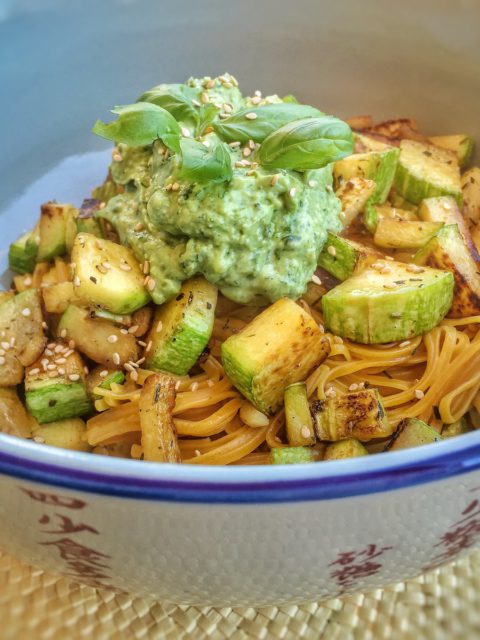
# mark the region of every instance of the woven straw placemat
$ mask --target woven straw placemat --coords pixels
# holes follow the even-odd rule
[[[177,640],[207,638],[237,640],[279,638],[287,640],[298,638],[336,640],[455,640],[478,640],[480,634],[480,550],[455,563],[411,581],[400,583],[389,588],[347,598],[296,606],[259,608],[209,608],[183,607],[95,590],[30,567],[4,554],[0,554],[0,639],[5,640],[75,640],[85,638],[92,640],[156,639]]]

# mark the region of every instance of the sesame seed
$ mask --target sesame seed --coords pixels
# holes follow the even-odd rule
[[[80,379],[80,375],[78,374],[69,374],[68,378],[73,382],[78,381]]]
[[[198,100],[194,99],[192,99],[192,104],[193,104],[198,107],[202,106],[201,105],[201,104]]]
[[[136,333],[137,330],[138,332],[139,326],[137,323],[136,325],[133,325],[128,329],[128,333],[132,334]]]
[[[175,384],[175,390],[178,391],[181,385],[181,381],[179,380],[177,380]]]
[[[108,370],[102,370],[99,374],[100,377],[103,378],[107,377],[108,375]]]
[[[172,191],[178,191],[180,188],[180,184],[178,182],[174,182],[172,185]]]
[[[54,353],[52,349],[47,348],[46,350],[45,348],[44,354],[49,357],[54,355]]]
[[[41,361],[41,363],[42,367],[46,367],[49,363],[49,362],[48,358],[43,358]]]
[[[425,397],[423,396],[425,395],[423,391],[419,389],[416,389],[415,392],[415,397],[419,400],[420,400]]]
[[[70,340],[68,344],[69,348],[71,349],[75,349],[76,345],[75,341],[74,340]]]
[[[195,382],[190,385],[190,389],[193,393],[194,392],[198,389],[198,382]]]
[[[75,287],[79,287],[81,283],[80,278],[77,276],[75,276],[73,282],[73,283]]]
[[[123,161],[122,160],[122,156],[118,153],[114,152],[112,155],[112,159],[117,162]]]
[[[301,435],[306,439],[312,436],[309,428],[307,427],[309,426],[303,425],[301,429]]]
[[[120,267],[122,270],[127,271],[131,271],[132,269],[132,267],[130,265],[126,264],[121,264]]]
[[[16,338],[14,337],[13,336],[10,340],[10,347],[13,348],[15,346]]]
[[[67,330],[66,329],[62,329],[60,333],[60,337],[62,338],[66,338],[67,334]]]
[[[163,327],[163,323],[160,319],[157,324],[156,331],[158,333],[162,331]]]
[[[325,327],[321,324],[319,324],[318,327],[321,332],[321,333],[325,333]]]
[[[311,282],[317,285],[322,285],[322,282],[320,278],[315,274],[313,274],[311,278]]]
[[[143,269],[142,269],[144,274],[147,275],[149,274],[150,270],[150,265],[149,261],[146,260],[143,264]]]
[[[261,99],[262,93],[260,90],[256,90],[255,89],[254,94],[256,97],[260,97]]]
[[[309,187],[313,188],[317,185],[317,181],[315,180],[309,180],[308,184],[309,186]]]
[[[202,103],[205,104],[209,103],[210,99],[208,94],[205,92],[203,92],[200,97]]]
[[[48,364],[47,366],[47,370],[51,371],[56,369],[57,368],[55,364]]]
[[[96,269],[101,273],[103,274],[107,273],[107,269],[102,265],[96,265]]]
[[[138,374],[136,370],[132,370],[130,373],[130,376],[133,381],[137,382],[138,380]]]
[[[50,378],[54,378],[59,376],[59,374],[58,370],[51,370],[53,371],[49,371],[48,376]]]
[[[64,350],[64,346],[60,344],[59,344],[55,346],[54,351],[54,352],[58,354],[59,353]]]
[[[153,342],[151,341],[149,341],[146,347],[145,351],[148,352],[150,351],[153,345]]]
[[[278,181],[280,176],[277,174],[273,176],[271,180],[271,185],[272,187],[275,186]]]
[[[386,255],[385,258],[385,259],[390,261],[394,261],[394,258],[391,256]]]
[[[211,388],[212,387],[213,387],[215,383],[214,382],[213,380],[209,379],[207,382],[207,386]]]
[[[121,330],[120,328],[120,333],[123,335],[128,335],[128,330],[124,328],[122,328]]]
[[[166,191],[171,191],[172,189],[172,183],[170,183],[166,185],[165,188]]]
[[[228,104],[230,103],[225,103],[223,106],[225,112],[228,114],[232,113],[233,109],[232,105]]]
[[[104,261],[102,264],[103,267],[108,270],[111,269],[111,265],[108,261]]]
[[[32,284],[32,278],[30,276],[26,276],[24,280],[24,285],[28,287],[29,286]]]
[[[33,439],[34,442],[39,444],[43,444],[45,443],[45,439],[43,437],[39,436],[34,436]]]
[[[65,364],[67,361],[68,360],[64,357],[60,357],[62,358],[57,358],[55,361],[56,364]]]
[[[336,393],[334,387],[330,386],[325,392],[325,396],[333,398],[336,397]]]
[[[84,368],[84,372],[87,376],[89,373],[89,371],[88,366],[85,365]]]
[[[106,204],[106,202],[101,202],[99,205],[99,209],[101,209],[105,208]]]
[[[153,278],[149,278],[147,285],[147,287],[149,291],[153,291],[155,288],[156,287],[156,283],[154,279]]]
[[[65,369],[60,367],[59,369],[58,367],[58,373],[63,376],[66,372]]]
[[[10,348],[10,343],[5,341],[2,341],[0,344],[2,348],[6,351],[8,351]]]
[[[134,228],[135,231],[139,231],[143,230],[144,226],[143,223],[140,222],[136,224]]]
[[[336,256],[336,250],[334,246],[330,245],[327,248],[327,250],[328,254],[334,257]]]
[[[242,152],[244,157],[247,157],[251,155],[252,151],[249,147],[245,147],[244,149],[243,147],[243,152]]]
[[[115,352],[112,357],[113,361],[115,365],[119,365],[121,361],[120,355],[116,352]]]
[[[195,456],[197,456],[197,457],[201,455],[201,454],[200,450],[196,449],[194,451]]]
[[[37,367],[32,369],[29,372],[30,375],[38,375],[36,374],[40,373],[40,368]]]
[[[55,342],[51,342],[47,344],[47,348],[51,350],[55,348],[56,344]]]
[[[210,89],[214,87],[215,85],[215,80],[213,79],[209,79],[205,85],[207,89]]]
[[[295,197],[297,190],[295,187],[293,188],[291,188],[289,192],[290,197],[293,198]]]
[[[401,342],[399,345],[400,348],[406,347],[406,346],[410,345],[410,341],[408,340]]]
[[[135,363],[137,367],[141,366],[145,361],[146,359],[147,358],[143,357],[141,358]]]
[[[383,285],[384,288],[389,289],[394,289],[398,286],[394,283],[387,283]]]
[[[392,268],[388,266],[384,266],[380,271],[380,273],[385,274],[387,274],[392,272]]]
[[[250,112],[245,115],[245,116],[247,119],[252,120],[257,119],[257,114],[253,112]]]
[[[333,336],[333,339],[335,343],[339,344],[343,344],[343,339],[339,336]]]
[[[261,102],[261,97],[257,96],[255,96],[251,98],[251,100],[252,104],[257,105]]]
[[[117,342],[118,340],[118,336],[114,334],[112,334],[107,337],[107,341],[112,344]]]
[[[42,323],[42,328],[44,329],[48,329],[48,325],[44,320]]]
[[[353,383],[348,387],[349,391],[356,391],[358,389],[359,385],[357,383]]]
[[[31,311],[30,308],[27,307],[23,309],[22,312],[21,312],[24,317],[27,317],[31,315]]]
[[[451,205],[448,201],[444,201],[443,204],[443,208],[447,210],[449,210],[453,207]]]
[[[135,369],[133,365],[131,363],[127,362],[128,363],[124,363],[124,367],[127,371],[131,372],[135,371]]]
[[[419,273],[423,273],[425,270],[425,269],[417,265],[413,264],[409,264],[406,266],[406,270],[412,273],[416,273],[415,274]]]
[[[147,345],[144,341],[138,340],[137,343],[140,347],[146,347]]]
[[[189,129],[185,127],[181,127],[181,131],[183,136],[186,137],[191,137],[191,135]]]
[[[255,150],[255,142],[253,140],[249,140],[249,143],[248,143],[251,150]]]
[[[1,356],[0,357],[0,366],[4,365],[6,361],[5,357]]]

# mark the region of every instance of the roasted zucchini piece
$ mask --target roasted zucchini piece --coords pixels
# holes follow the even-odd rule
[[[454,437],[465,434],[472,431],[472,427],[468,423],[466,419],[463,416],[461,419],[451,424],[445,425],[444,426],[441,433],[442,439]]]
[[[457,155],[459,164],[461,168],[465,167],[470,160],[473,153],[474,145],[474,141],[471,136],[460,134],[461,135],[438,136],[429,137],[430,142],[435,145],[453,152]]]
[[[295,447],[310,446],[316,443],[316,439],[315,432],[307,394],[306,385],[303,381],[288,386],[285,390],[284,399],[286,427],[287,438],[290,445]]]
[[[462,191],[464,202],[464,214],[469,224],[480,225],[480,167],[474,167],[464,173],[461,179]]]
[[[77,451],[89,452],[92,448],[87,441],[87,432],[85,422],[79,418],[70,418],[44,424],[39,424],[33,427],[32,434],[34,438],[37,442],[51,446]]]
[[[442,196],[444,197],[428,198],[423,200],[418,211],[420,219],[430,222],[440,222],[446,225],[457,224],[464,241],[471,252],[475,255],[476,249],[474,244],[465,219],[459,209],[456,200],[450,196]]]
[[[347,239],[328,231],[327,240],[320,254],[318,261],[319,266],[339,280],[343,281],[350,277],[353,273],[358,272],[372,264],[383,257],[381,253],[352,240]]]
[[[113,323],[105,320],[96,320],[89,318],[89,311],[71,304],[62,316],[58,325],[57,334],[68,341],[73,340],[78,350],[94,361],[108,368],[116,368],[130,361],[136,362],[139,358],[139,348],[133,335],[129,333],[122,333],[122,329]]]
[[[443,222],[434,222],[412,221],[389,219],[382,219],[378,221],[373,240],[377,246],[388,249],[417,249],[421,247],[443,226]]]
[[[181,456],[172,414],[175,404],[175,380],[169,376],[162,374],[154,374],[148,377],[142,389],[139,404],[141,432],[141,443],[146,461],[165,462],[181,462]]]
[[[72,282],[62,282],[42,288],[42,293],[45,309],[48,313],[55,314],[62,314],[68,307],[68,306],[76,301],[74,287]]]
[[[64,255],[67,251],[67,229],[71,239],[72,235],[72,225],[78,213],[77,209],[69,204],[61,204],[54,202],[47,202],[41,206],[41,212],[39,226],[39,242],[37,258],[38,262],[50,261],[56,256]]]
[[[98,387],[109,390],[112,384],[123,384],[125,381],[125,375],[123,371],[114,369],[106,370],[103,366],[99,366],[89,372],[86,378],[86,384],[89,397],[95,400],[101,396],[94,394],[93,390]]]
[[[15,242],[10,245],[8,254],[9,268],[13,271],[21,274],[32,273],[35,266],[38,248],[39,237],[37,227],[35,229],[24,234]]]
[[[132,251],[126,247],[104,239],[98,238],[91,234],[83,233],[76,236],[72,251],[72,263],[74,267],[74,278],[75,292],[78,299],[87,305],[98,306],[116,314],[129,314],[150,302],[150,295],[144,285],[145,278]]]
[[[18,397],[17,392],[15,388],[0,388],[0,432],[25,438],[30,438],[32,435],[32,428],[35,424],[35,420],[27,412],[23,404]]]
[[[241,393],[264,414],[272,414],[282,406],[285,388],[290,384],[306,379],[308,373],[325,359],[330,351],[330,343],[311,316],[289,298],[281,298],[261,313],[238,333],[231,336],[223,343],[221,350],[223,364],[228,377]]]
[[[396,192],[393,187],[389,195],[389,201],[391,205],[395,208],[409,211],[415,215],[418,211],[418,205],[412,203],[408,201]]]
[[[178,294],[172,299],[158,308],[149,334],[145,342],[152,344],[147,354],[146,367],[155,371],[165,371],[179,375],[185,375],[193,366],[207,345],[212,333],[217,297],[217,288],[202,277],[197,277],[184,282]]]
[[[340,200],[342,204],[342,210],[339,217],[344,227],[349,226],[363,210],[368,200],[373,194],[376,188],[375,182],[361,177],[354,177],[343,183],[338,189],[335,194]]]
[[[343,440],[329,444],[326,449],[324,455],[324,461],[346,459],[368,455],[367,449],[356,439],[351,438],[349,439]]]
[[[298,446],[290,447],[276,447],[271,449],[270,454],[270,460],[271,464],[301,464],[313,462],[315,461],[315,454],[313,450],[307,447]]]
[[[385,448],[385,451],[393,451],[420,446],[426,444],[437,442],[442,440],[440,434],[428,424],[416,418],[409,418],[402,421],[398,426],[392,438]]]
[[[83,415],[91,411],[92,407],[87,393],[84,366],[80,355],[63,343],[60,342],[46,349],[41,358],[25,371],[25,397],[27,408],[40,424]]]
[[[366,344],[383,343],[407,339],[426,332],[438,324],[449,311],[453,295],[453,278],[450,272],[424,267],[420,270],[417,266],[391,261],[380,261],[348,279],[328,292],[322,299],[325,326],[336,335]]]
[[[0,387],[8,387],[22,383],[24,368],[36,360],[43,351],[46,343],[43,327],[43,319],[39,295],[37,289],[30,289],[6,300],[0,305]]]
[[[414,260],[417,265],[427,265],[440,269],[447,269],[453,274],[455,285],[452,304],[449,315],[453,317],[462,317],[480,314],[480,264],[476,257],[466,245],[456,224],[445,226],[421,249],[416,254]]]
[[[7,291],[0,291],[0,306],[5,302],[14,298],[15,294],[15,292],[11,290]]]
[[[379,205],[374,205],[377,215],[379,220],[384,219],[390,220],[391,219],[395,220],[408,221],[418,221],[418,216],[415,211],[410,210],[399,207],[395,207],[387,203]]]
[[[409,201],[418,204],[425,198],[448,195],[452,195],[461,206],[462,203],[462,195],[460,179],[460,172],[456,153],[431,145],[412,140],[403,140],[400,144],[400,155],[395,178],[395,186],[398,193]]]
[[[383,406],[381,397],[377,389],[371,388],[328,397],[324,400],[315,401],[312,406],[312,411],[317,437],[322,441],[330,441],[334,442],[353,438],[363,442],[367,442],[373,439],[389,437],[394,430],[390,425]]]

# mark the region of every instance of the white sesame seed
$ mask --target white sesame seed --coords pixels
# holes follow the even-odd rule
[[[198,382],[195,382],[190,385],[190,389],[193,393],[194,392],[198,389]]]
[[[214,382],[213,380],[209,379],[207,382],[207,386],[211,388],[212,387],[213,387],[215,383]]]
[[[317,181],[315,180],[309,180],[308,184],[309,186],[309,187],[313,188],[317,185]]]
[[[15,346],[16,338],[14,337],[13,336],[10,340],[10,347],[13,348]]]
[[[48,377],[53,378],[60,376],[58,370],[52,370],[48,372]]]
[[[43,437],[39,436],[34,436],[33,439],[34,442],[39,444],[43,444],[45,443],[45,439]]]
[[[44,329],[48,329],[48,325],[44,320],[42,323],[42,328]]]
[[[394,283],[387,283],[383,285],[384,288],[389,289],[394,289],[398,286]]]
[[[137,382],[138,380],[138,374],[136,370],[132,370],[130,373],[130,376],[133,381]]]
[[[6,351],[8,351],[10,348],[10,343],[6,341],[2,341],[0,344],[2,348]]]
[[[358,389],[359,385],[357,383],[353,383],[348,387],[349,391],[356,391]]]
[[[322,285],[322,282],[320,278],[315,274],[313,274],[311,278],[311,282],[317,285]]]
[[[172,191],[178,191],[180,188],[180,186],[178,182],[174,182],[172,185]]]
[[[318,327],[321,332],[321,333],[325,333],[325,327],[321,324],[319,324]]]
[[[260,90],[256,90],[255,89],[254,94],[256,97],[260,97],[261,99],[262,93]]]
[[[137,367],[141,366],[145,361],[146,359],[147,358],[143,357],[141,358],[135,363],[137,366]]]
[[[156,327],[156,332],[158,333],[162,331],[163,327],[163,322],[160,320],[159,320]]]
[[[120,355],[116,352],[115,352],[112,357],[113,361],[115,365],[119,365],[121,361]]]
[[[30,308],[27,307],[23,309],[21,313],[22,313],[23,316],[27,317],[31,315],[31,311]]]
[[[79,276],[75,276],[73,282],[73,283],[75,287],[79,287],[81,283]]]
[[[58,367],[58,373],[63,376],[66,372],[64,368],[60,367],[59,369]]]
[[[107,270],[103,265],[99,264],[101,265],[96,265],[96,268],[99,272],[103,274],[107,273]]]
[[[385,259],[390,261],[394,261],[394,258],[391,256],[386,255],[385,258]]]
[[[75,349],[76,345],[75,341],[74,340],[70,340],[68,344],[69,348],[71,349]]]
[[[49,362],[48,358],[45,358],[41,360],[41,363],[42,367],[46,367],[49,363]]]
[[[149,291],[153,291],[155,289],[156,285],[156,283],[154,279],[153,278],[149,278],[148,280],[147,287]]]
[[[181,381],[179,379],[177,382],[176,380],[175,386],[175,390],[178,391],[181,385]]]
[[[338,344],[343,344],[343,339],[339,336],[333,336],[333,341]]]
[[[129,360],[129,364],[134,368],[139,368],[139,366],[136,362],[130,361]]]
[[[89,373],[89,371],[88,366],[84,366],[84,372],[87,376]]]
[[[309,428],[307,427],[309,426],[303,425],[301,429],[301,435],[306,439],[312,436]]]
[[[388,266],[384,266],[380,271],[380,273],[385,274],[392,273],[392,268]]]
[[[68,360],[64,357],[59,357],[61,358],[57,358],[55,361],[56,364],[65,364],[67,361]]]
[[[120,267],[122,270],[127,271],[131,271],[132,269],[132,267],[130,265],[126,264],[121,264]]]
[[[189,129],[185,127],[181,127],[181,131],[183,136],[186,137],[191,137],[191,135]]]
[[[134,229],[135,231],[139,231],[143,230],[144,226],[143,223],[139,222],[135,225]]]
[[[409,264],[406,266],[406,270],[412,273],[419,274],[417,273],[422,273],[426,270],[425,269],[417,265],[413,264]]]
[[[335,258],[337,252],[336,251],[335,247],[331,245],[330,244],[327,248],[327,249],[328,254]]]
[[[201,454],[200,450],[196,449],[194,451],[195,456],[197,456],[197,457],[201,455]]]
[[[280,176],[277,174],[273,176],[271,180],[271,185],[272,187],[275,186],[278,181]]]
[[[68,378],[73,382],[78,381],[80,379],[80,375],[78,374],[69,374]]]
[[[54,352],[58,354],[59,353],[64,350],[64,346],[60,344],[59,344],[55,346]]]
[[[261,102],[261,97],[257,96],[255,96],[251,98],[251,100],[252,104],[257,105]]]
[[[205,92],[203,92],[200,97],[202,103],[205,104],[209,103],[210,99],[208,94]]]
[[[54,354],[53,350],[47,348],[46,350],[45,348],[44,354],[49,357],[53,356]]]
[[[423,396],[425,395],[423,391],[419,389],[416,389],[415,392],[415,397],[420,400],[425,397]]]
[[[120,328],[120,333],[123,335],[128,335],[128,330],[124,328],[122,328],[121,330]]]
[[[144,274],[147,275],[149,274],[150,269],[150,265],[149,261],[146,260],[143,264],[143,269],[142,269]]]
[[[143,348],[147,346],[147,345],[144,341],[138,340],[137,343],[140,347],[144,347]]]
[[[137,332],[139,328],[139,326],[137,323],[136,325],[132,325],[128,330],[128,333],[133,334]]]
[[[30,276],[26,276],[24,280],[24,285],[28,287],[29,286],[32,284],[32,278]]]
[[[5,357],[1,356],[0,357],[0,366],[4,365],[6,361]]]
[[[240,146],[241,144],[241,142],[239,141],[236,141],[229,143],[229,145],[232,148],[236,148]]]
[[[99,374],[100,377],[103,378],[107,377],[108,375],[108,370],[102,370]]]
[[[66,329],[62,329],[60,333],[60,337],[62,338],[66,338],[67,334],[67,330]]]
[[[117,342],[118,340],[118,336],[114,334],[112,334],[107,337],[107,341],[112,344]]]
[[[328,397],[332,397],[332,398],[336,397],[336,393],[334,388],[335,387],[331,386],[325,391],[325,395]]]
[[[36,374],[40,373],[40,368],[37,367],[32,369],[29,372],[30,375],[38,375]]]
[[[56,369],[57,368],[56,364],[48,364],[47,366],[47,370],[51,371]]]
[[[146,347],[145,351],[148,353],[151,349],[153,345],[153,342],[151,341],[149,341]]]
[[[116,162],[118,162],[122,161],[122,157],[121,154],[114,152],[112,155],[112,159]]]
[[[291,198],[294,198],[296,194],[297,190],[294,186],[293,188],[290,189],[289,194]]]
[[[245,147],[242,152],[244,157],[247,157],[251,155],[252,151],[249,147]]]
[[[257,114],[253,112],[250,112],[245,115],[245,116],[247,119],[252,120],[257,119]]]

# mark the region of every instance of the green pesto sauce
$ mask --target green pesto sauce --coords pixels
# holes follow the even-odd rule
[[[239,303],[255,304],[287,296],[296,299],[303,294],[316,268],[319,254],[326,240],[328,230],[337,231],[342,227],[339,221],[340,203],[332,191],[332,167],[304,172],[234,166],[232,181],[219,184],[193,183],[178,179],[179,166],[176,156],[169,156],[160,141],[149,147],[135,148],[119,145],[118,150],[121,160],[113,161],[110,169],[114,182],[125,187],[125,192],[110,199],[100,214],[114,225],[122,241],[130,246],[139,260],[150,261],[150,273],[155,282],[152,298],[159,305],[177,293],[183,281],[196,274],[202,274],[227,297]],[[237,110],[247,104],[236,87],[225,87],[218,80],[211,89],[206,89],[200,80],[190,79],[187,84],[198,88],[199,96],[206,91],[212,101],[227,102]],[[232,164],[242,159],[241,150],[231,149]],[[216,134],[209,134],[201,140],[213,142]],[[166,190],[166,185],[179,184],[178,190]]]

